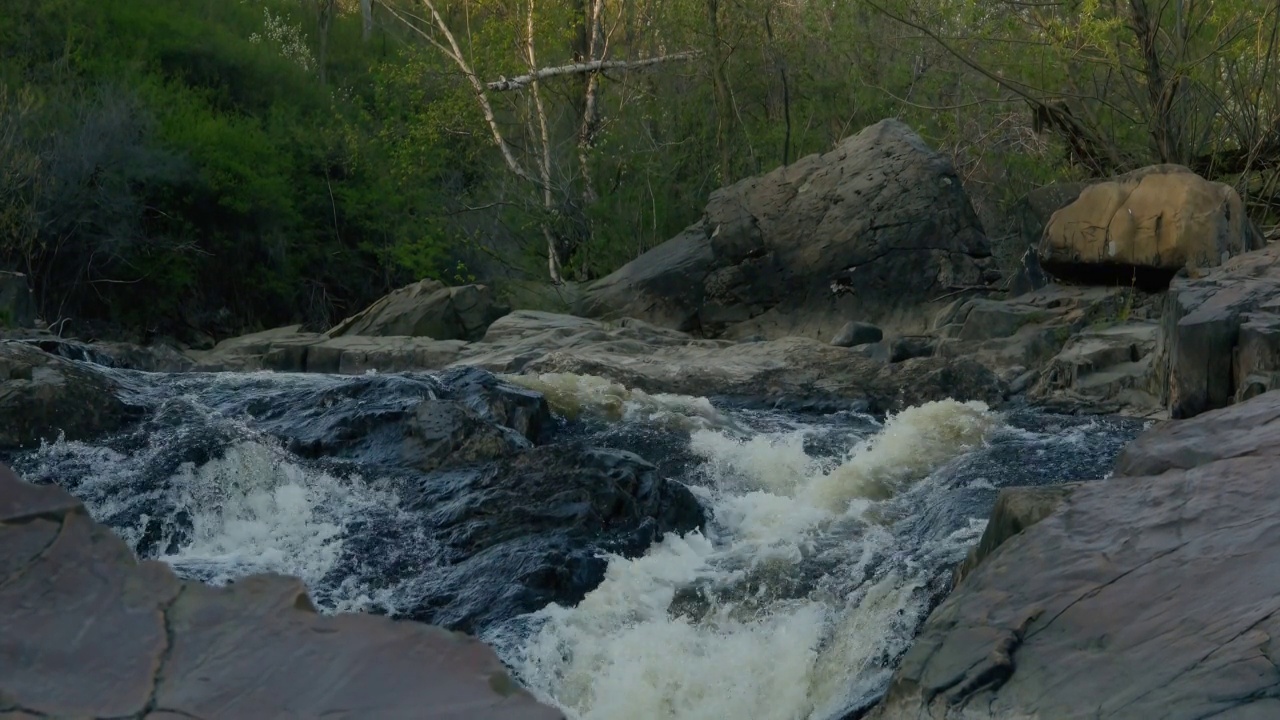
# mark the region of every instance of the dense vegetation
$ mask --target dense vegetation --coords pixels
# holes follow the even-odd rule
[[[29,273],[46,321],[192,337],[289,322],[325,326],[396,285],[427,276],[450,282],[499,277],[581,280],[597,277],[674,234],[695,217],[713,188],[822,150],[880,117],[899,116],[956,159],[993,235],[1002,236],[1011,202],[1040,183],[1105,175],[1156,162],[1178,162],[1239,187],[1257,221],[1270,222],[1280,201],[1280,86],[1275,75],[1280,27],[1276,4],[1239,0],[1074,0],[1047,3],[924,0],[275,0],[6,0],[0,35],[0,265]],[[530,81],[530,70],[571,67]]]

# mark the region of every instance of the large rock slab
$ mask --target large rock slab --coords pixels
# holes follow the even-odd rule
[[[32,448],[42,441],[52,442],[62,435],[69,440],[80,440],[116,430],[137,417],[136,409],[122,399],[118,383],[89,367],[52,355],[24,342],[4,341],[0,343],[0,449]]]
[[[1173,418],[1184,418],[1227,405],[1238,397],[1250,396],[1273,386],[1271,375],[1275,370],[1269,343],[1276,337],[1269,329],[1272,316],[1280,310],[1280,248],[1270,247],[1234,258],[1211,272],[1178,277],[1171,283],[1164,310],[1154,368],[1154,383]]]
[[[0,712],[17,717],[107,717],[232,719],[250,717],[429,717],[444,720],[552,720],[563,715],[538,703],[512,681],[493,652],[477,640],[432,626],[365,615],[320,616],[315,612],[300,581],[280,576],[253,576],[221,589],[178,580],[165,564],[137,561],[122,541],[90,518],[81,505],[59,488],[29,486],[0,465]]]
[[[850,318],[901,329],[923,329],[934,300],[961,287],[981,286],[998,277],[990,268],[990,247],[976,214],[949,159],[927,147],[920,137],[898,120],[886,120],[870,126],[826,154],[809,156],[765,175],[747,179],[712,194],[702,219],[678,235],[585,289],[582,308],[589,317],[629,317],[709,337],[730,337],[799,335],[828,341]]]
[[[1252,227],[1245,214],[1242,200],[1231,186],[1206,180],[1182,166],[1164,165],[1145,168],[1085,188],[1074,201],[1053,213],[1037,249],[1042,266],[1058,278],[1107,283],[1135,281],[1160,286],[1181,268],[1206,268],[1220,265],[1229,258],[1252,249]]]
[[[1265,718],[1280,716],[1280,561],[1280,488],[1274,473],[1280,451],[1280,393],[1268,393],[1244,403],[1156,428],[1135,441],[1120,460],[1116,478],[1079,485],[1046,517],[1002,543],[968,575],[932,615],[902,663],[881,706],[872,718],[1164,718],[1175,720],[1210,717]]]
[[[477,340],[483,335],[491,322],[510,310],[496,300],[492,289],[484,285],[470,285],[447,287],[434,280],[423,280],[395,291],[377,301],[361,312],[344,320],[325,334],[332,338],[347,336],[390,336],[423,337],[438,340]]]

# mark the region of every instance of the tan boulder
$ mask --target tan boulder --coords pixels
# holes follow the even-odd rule
[[[1184,266],[1190,269],[1219,266],[1228,258],[1251,249],[1252,228],[1245,215],[1241,198],[1231,186],[1209,181],[1180,166],[1166,165],[1149,167],[1086,187],[1075,201],[1056,211],[1048,222],[1038,248],[1039,257],[1046,270],[1060,278],[1111,282],[1117,279],[1130,280],[1128,274],[1154,270],[1166,280]]]

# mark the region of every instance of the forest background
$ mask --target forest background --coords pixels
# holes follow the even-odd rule
[[[1280,4],[1251,0],[12,0],[0,16],[0,268],[26,272],[47,323],[74,318],[82,333],[205,339],[294,322],[324,329],[389,290],[428,276],[452,284],[485,280],[500,288],[582,282],[601,277],[695,221],[713,189],[820,152],[884,117],[899,117],[954,160],[1003,261],[1011,265],[1025,248],[1016,217],[1028,192],[1048,184],[1103,177],[1155,163],[1177,163],[1238,188],[1254,221],[1266,227],[1280,214]]]

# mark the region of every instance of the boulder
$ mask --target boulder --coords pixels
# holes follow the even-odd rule
[[[1000,490],[986,526],[978,543],[953,573],[953,582],[956,586],[999,547],[1007,541],[1051,514],[1076,490],[1079,482],[1053,486],[1007,487]]]
[[[430,717],[442,720],[551,720],[563,717],[516,686],[492,651],[477,640],[436,627],[361,614],[317,615],[300,581],[275,575],[250,576],[221,589],[178,579],[165,564],[136,560],[124,542],[90,518],[81,504],[56,486],[29,486],[0,465],[0,659],[0,712],[15,717],[241,718],[246,717]]]
[[[1169,718],[1173,720],[1210,717],[1262,718],[1280,715],[1280,672],[1275,661],[1280,627],[1280,491],[1274,469],[1280,458],[1280,393],[1268,393],[1243,403],[1151,429],[1123,452],[1113,479],[1079,484],[1043,519],[1004,541],[965,577],[930,617],[903,660],[873,718]]]
[[[839,347],[849,347],[880,342],[883,338],[883,331],[878,327],[872,324],[854,321],[850,321],[844,325],[831,341],[832,345]]]
[[[470,285],[447,287],[433,280],[423,280],[395,291],[377,301],[361,312],[343,321],[327,332],[326,336],[332,338],[347,336],[391,336],[422,337],[437,340],[478,340],[492,322],[510,310],[496,301],[492,290],[486,285]]]
[[[992,267],[988,241],[950,160],[927,147],[915,132],[897,120],[886,120],[870,126],[826,154],[809,156],[762,176],[747,179],[712,193],[702,219],[677,236],[586,288],[580,309],[589,317],[630,317],[707,337],[739,338],[758,334],[772,339],[792,334],[827,340],[852,316],[905,331],[922,330],[937,298],[959,287],[981,286],[999,277]]]
[[[0,343],[0,449],[32,448],[42,441],[53,442],[62,434],[69,440],[81,440],[116,430],[137,417],[138,409],[125,402],[117,382],[89,367],[44,352],[26,343],[5,341]]]
[[[44,351],[67,359],[110,367],[150,372],[176,373],[190,370],[196,365],[192,359],[174,347],[161,343],[144,346],[121,342],[84,343],[79,341],[50,337],[26,340]]]
[[[1271,315],[1280,311],[1280,248],[1270,247],[1231,259],[1226,264],[1207,273],[1186,274],[1175,278],[1170,286],[1161,321],[1161,330],[1154,363],[1152,384],[1173,418],[1187,418],[1215,408],[1224,407],[1235,399],[1270,387],[1272,369],[1269,351]]]
[[[1101,284],[1136,283],[1150,289],[1163,287],[1180,268],[1210,268],[1251,249],[1253,231],[1238,193],[1228,185],[1208,181],[1181,166],[1164,165],[1145,168],[1085,188],[1074,201],[1053,213],[1037,249],[1042,266],[1051,274],[1059,278]]]
[[[459,468],[436,475],[430,483],[421,484],[418,496],[404,499],[413,510],[426,510],[443,555],[429,590],[409,616],[469,632],[483,629],[498,621],[540,609],[551,602],[574,605],[603,580],[607,562],[601,551],[638,557],[666,532],[689,532],[706,522],[703,511],[690,489],[661,475],[656,467],[632,453],[569,442],[542,446],[494,464]],[[501,588],[500,597],[474,591],[478,588]]]
[[[30,328],[36,324],[36,308],[26,276],[20,273],[5,271],[0,271],[0,329]]]

